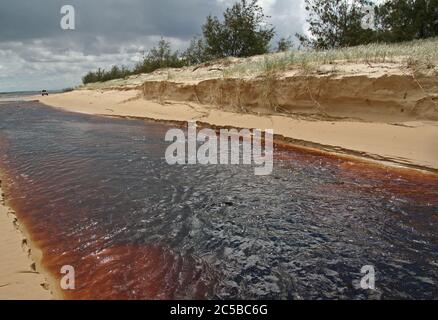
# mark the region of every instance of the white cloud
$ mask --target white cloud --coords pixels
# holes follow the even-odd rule
[[[114,65],[125,65],[131,67],[141,60],[143,50],[147,52],[160,38],[159,36],[150,36],[137,39],[130,43],[120,46],[117,52],[97,54],[87,54],[73,47],[64,47],[57,45],[57,40],[37,40],[21,42],[6,42],[0,43],[0,59],[1,63],[0,86],[0,92],[23,90],[38,90],[42,88],[59,89],[79,85],[84,74],[91,70],[95,70],[99,68],[108,69]],[[173,48],[180,49],[187,46],[187,41],[174,38],[165,38],[172,43]],[[100,40],[105,43],[105,39]]]
[[[132,66],[141,59],[142,51],[148,51],[164,34],[174,49],[184,50],[191,37],[200,32],[202,24],[208,14],[220,15],[224,8],[233,4],[235,0],[187,0],[183,3],[179,0],[163,0],[159,2],[150,0],[127,0],[121,5],[119,1],[109,0],[104,7],[87,0],[77,0],[77,30],[70,32],[62,31],[59,27],[59,0],[35,0],[28,2],[9,0],[1,0],[0,8],[0,91],[30,90],[43,88],[56,89],[80,84],[82,76],[89,71],[99,68],[109,69],[114,64]],[[276,27],[277,37],[293,37],[296,32],[303,32],[305,17],[304,0],[260,0],[260,4],[264,9],[266,14],[271,16],[270,22]]]

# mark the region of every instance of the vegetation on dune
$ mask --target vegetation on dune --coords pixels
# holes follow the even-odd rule
[[[364,0],[357,0],[353,2],[342,0],[305,0],[306,8],[308,15],[307,21],[309,25],[309,32],[312,36],[307,36],[300,34],[295,34],[304,47],[311,47],[317,49],[328,49],[349,46],[353,46],[368,43],[373,41],[372,36],[372,30],[362,28],[362,20],[365,15],[361,8],[370,1]]]
[[[276,51],[279,52],[285,52],[291,50],[293,47],[293,43],[291,39],[290,38],[286,38],[282,37],[278,42]]]
[[[290,50],[286,52],[271,54],[249,60],[232,66],[225,71],[227,76],[234,77],[255,76],[268,73],[279,72],[295,68],[305,71],[315,70],[322,65],[332,65],[335,71],[338,63],[342,64],[349,63],[400,63],[408,67],[420,66],[424,68],[432,68],[438,64],[438,37],[428,39],[389,44],[383,43],[373,43],[351,47],[325,50]]]
[[[257,4],[258,0],[242,1],[229,8],[224,12],[224,17],[222,22],[216,17],[208,16],[207,21],[202,28],[206,45],[205,50],[208,56],[212,58],[237,57],[247,57],[262,54],[269,52],[269,45],[275,34],[274,28],[270,27],[267,23],[267,18],[264,14],[262,8]]]
[[[302,45],[318,49],[331,49],[379,42],[392,43],[438,36],[438,0],[395,0],[387,1],[375,6],[371,0],[357,0],[353,1],[341,0],[305,0],[307,10],[309,14],[307,20],[312,37],[296,34]],[[367,26],[364,28],[364,20]]]
[[[166,41],[162,38],[158,43],[157,47],[152,48],[144,60],[136,65],[133,71],[134,74],[149,73],[162,68],[176,68],[181,67],[185,65],[182,59],[179,58],[178,52],[172,52],[171,48],[170,43]]]
[[[387,2],[376,8],[376,14],[378,18],[377,23],[377,37],[381,40],[391,42],[399,42],[438,36],[438,0],[393,0]]]
[[[112,66],[111,70],[107,71],[104,70],[99,68],[96,72],[92,72],[92,71],[86,74],[82,79],[82,80],[84,84],[97,82],[101,82],[108,81],[114,79],[123,78],[133,74],[133,72],[128,68],[124,66],[120,67],[116,66]]]
[[[308,13],[309,36],[298,34],[296,35],[301,44],[300,49],[293,49],[293,44],[289,37],[280,39],[275,49],[278,53],[236,65],[226,70],[228,74],[242,74],[259,73],[264,70],[281,70],[293,66],[299,66],[303,69],[314,68],[322,64],[329,64],[339,60],[350,62],[392,62],[403,57],[409,64],[420,63],[428,67],[437,63],[438,47],[438,0],[393,0],[374,5],[368,0],[305,0]],[[208,16],[202,28],[203,33],[201,37],[195,37],[184,52],[172,51],[170,43],[163,39],[132,69],[114,66],[108,71],[100,69],[95,72],[90,72],[82,78],[84,84],[122,78],[135,74],[149,73],[162,68],[177,68],[185,66],[196,65],[209,61],[229,57],[248,57],[270,53],[270,44],[275,35],[275,29],[268,24],[268,18],[258,4],[258,0],[241,0],[225,11],[221,21],[218,17]],[[364,18],[370,27],[364,28]],[[416,39],[432,38],[426,41]],[[368,12],[363,8],[371,8]]]
[[[129,70],[125,67],[119,68],[114,66],[110,71],[100,70],[96,72],[89,72],[83,79],[83,84],[104,81],[125,77],[134,74],[149,73],[161,68],[176,68],[184,66],[197,64],[211,60],[230,56],[241,57],[246,57],[269,52],[269,45],[275,33],[274,28],[267,26],[267,18],[264,14],[262,9],[258,4],[258,0],[240,0],[240,2],[236,3],[225,11],[222,21],[217,17],[213,16],[208,16],[205,23],[202,27],[203,32],[203,36],[199,38],[195,37],[186,51],[182,53],[176,52],[172,52],[169,42],[161,39],[156,47],[152,48],[146,57],[131,70]],[[287,44],[284,41],[282,48]]]

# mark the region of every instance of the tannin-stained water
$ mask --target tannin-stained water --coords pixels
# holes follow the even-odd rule
[[[276,149],[274,153],[274,173],[268,176],[255,176],[252,166],[201,166],[169,166],[163,157],[169,143],[164,141],[165,132],[172,126],[147,121],[114,119],[63,112],[37,103],[16,102],[0,105],[0,163],[7,200],[31,235],[33,241],[43,252],[43,264],[57,280],[63,276],[60,272],[62,265],[74,266],[76,274],[76,290],[63,292],[66,298],[79,299],[175,299],[208,298],[231,299],[345,299],[438,298],[438,178],[418,173],[411,173],[290,149]],[[360,289],[361,267],[372,264],[376,271],[376,291]]]

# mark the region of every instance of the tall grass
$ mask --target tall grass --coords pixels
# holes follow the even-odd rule
[[[226,58],[194,66],[182,68],[170,68],[160,71],[146,74],[136,75],[132,78],[113,80],[110,85],[127,85],[134,82],[140,84],[146,81],[181,81],[204,80],[215,78],[241,78],[258,76],[268,79],[278,78],[284,71],[295,70],[307,74],[317,70],[322,65],[328,66],[327,72],[337,72],[346,63],[394,63],[411,68],[435,68],[438,64],[438,38],[429,39],[393,44],[372,44],[324,51],[310,50],[294,50],[281,53],[276,53],[246,58]],[[87,86],[104,87],[111,83],[95,83]]]
[[[229,68],[225,72],[226,76],[239,76],[262,75],[268,73],[284,71],[288,69],[296,68],[307,72],[317,68],[322,65],[342,63],[403,63],[407,66],[419,65],[429,68],[435,67],[438,62],[438,38],[433,38],[429,39],[393,44],[373,44],[322,51],[312,50],[305,51],[301,50],[296,50],[257,57],[248,59]]]

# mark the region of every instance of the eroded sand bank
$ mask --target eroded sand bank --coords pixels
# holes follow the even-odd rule
[[[416,120],[392,123],[346,120],[321,120],[316,118],[290,115],[272,114],[240,113],[222,109],[212,105],[168,100],[154,101],[144,99],[142,91],[130,89],[125,91],[115,90],[80,90],[38,98],[42,103],[70,111],[90,114],[131,117],[141,117],[159,120],[166,120],[187,121],[194,120],[214,126],[230,126],[240,128],[274,129],[275,134],[288,138],[299,144],[309,142],[311,146],[333,152],[341,152],[378,160],[383,160],[402,165],[427,168],[433,171],[438,170],[438,122],[429,120]]]

